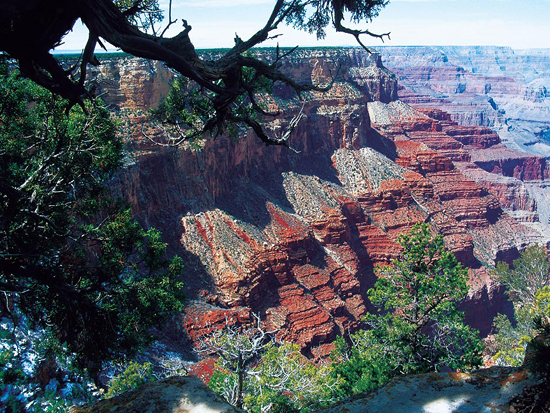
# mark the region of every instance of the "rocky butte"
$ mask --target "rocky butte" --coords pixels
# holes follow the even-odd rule
[[[494,315],[509,310],[501,290],[486,268],[496,261],[516,258],[518,250],[537,242],[549,242],[531,193],[516,182],[543,182],[549,175],[546,159],[505,148],[498,135],[486,126],[460,126],[449,114],[425,106],[415,108],[399,99],[397,77],[383,66],[380,54],[368,54],[360,49],[299,49],[286,60],[283,69],[300,81],[323,85],[338,74],[331,91],[304,93],[302,103],[293,98],[289,90],[278,87],[267,103],[271,109],[282,108],[284,115],[266,124],[271,133],[278,133],[302,110],[305,116],[294,131],[291,141],[292,149],[265,146],[248,131],[237,138],[207,139],[196,147],[165,148],[152,144],[141,131],[146,129],[149,137],[162,138],[162,132],[152,132],[143,115],[167,93],[173,74],[160,64],[127,57],[107,59],[95,77],[109,104],[124,123],[131,150],[126,167],[114,185],[128,198],[141,221],[161,228],[174,251],[186,256],[186,283],[189,305],[178,325],[192,341],[227,323],[247,323],[256,312],[269,329],[277,330],[280,339],[299,343],[305,355],[326,357],[336,336],[358,328],[362,316],[371,309],[364,292],[375,283],[374,266],[388,263],[400,253],[395,238],[418,222],[426,222],[443,235],[446,244],[469,270],[471,292],[465,306],[469,323],[487,335]],[[189,345],[181,335],[173,334],[180,349]]]

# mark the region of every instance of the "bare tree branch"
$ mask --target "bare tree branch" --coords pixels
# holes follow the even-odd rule
[[[372,53],[371,49],[364,45],[360,38],[361,35],[365,34],[371,37],[377,38],[384,42],[384,37],[387,37],[390,41],[390,32],[379,34],[374,33],[367,30],[361,30],[351,29],[343,25],[344,15],[344,10],[342,6],[338,7],[334,7],[334,11],[333,22],[335,28],[337,32],[340,32],[353,35],[360,46],[364,49],[369,53]],[[341,5],[341,0],[334,0]]]

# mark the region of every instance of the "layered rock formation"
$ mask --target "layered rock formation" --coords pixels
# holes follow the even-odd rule
[[[399,99],[416,107],[441,109],[451,114],[451,119],[464,126],[487,126],[498,133],[504,145],[483,146],[484,151],[471,150],[472,162],[486,171],[497,173],[489,175],[477,170],[464,171],[468,176],[490,189],[501,201],[503,207],[507,212],[521,220],[528,221],[540,231],[546,231],[550,218],[550,198],[547,159],[550,155],[550,98],[548,94],[550,83],[550,50],[515,50],[503,47],[446,47],[382,47],[377,49],[382,56],[384,64],[397,74],[400,84]]]
[[[180,321],[193,340],[226,323],[245,323],[251,320],[251,312],[258,313],[267,327],[278,331],[279,339],[299,342],[305,354],[325,357],[335,336],[357,328],[370,307],[365,293],[375,282],[374,267],[399,256],[397,236],[419,222],[428,222],[470,271],[471,294],[467,304],[470,322],[487,335],[494,314],[505,309],[501,291],[484,268],[500,259],[510,260],[527,245],[544,239],[540,233],[521,224],[502,211],[502,206],[520,205],[526,213],[534,211],[530,198],[503,187],[490,191],[471,177],[496,175],[500,179],[547,177],[545,166],[534,157],[519,159],[513,169],[505,163],[483,161],[500,142],[498,137],[486,128],[463,128],[439,111],[418,111],[397,99],[397,79],[381,65],[379,56],[367,54],[357,49],[298,50],[282,68],[301,81],[319,83],[329,81],[339,65],[338,77],[330,92],[304,94],[304,104],[291,99],[286,88],[276,88],[272,104],[284,109],[284,115],[265,126],[274,133],[285,127],[293,116],[303,109],[305,117],[294,131],[291,144],[297,153],[281,147],[266,147],[249,132],[236,140],[222,139],[204,141],[200,148],[155,148],[140,134],[143,112],[166,92],[165,82],[171,75],[162,67],[128,57],[104,67],[98,78],[116,79],[107,86],[116,91],[113,103],[126,123],[134,158],[118,180],[119,188],[133,204],[134,210],[143,221],[161,228],[170,242],[172,250],[186,255],[186,282],[191,305]],[[116,74],[133,66],[138,74]],[[122,97],[134,93],[145,93],[126,102]],[[153,91],[142,91],[141,85],[152,85]]]
[[[397,74],[404,89],[400,93],[401,98],[410,104],[441,108],[452,114],[454,120],[466,125],[479,125],[488,126],[496,130],[509,147],[537,155],[550,156],[550,149],[548,135],[550,128],[550,97],[548,91],[550,84],[550,49],[530,50],[515,50],[504,47],[445,47],[384,47],[376,48],[382,56],[385,65]]]

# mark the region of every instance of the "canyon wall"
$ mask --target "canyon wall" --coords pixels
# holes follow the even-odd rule
[[[550,49],[515,50],[504,47],[446,47],[383,47],[377,48],[386,66],[397,74],[400,84],[399,96],[401,100],[417,107],[441,109],[451,114],[451,119],[464,126],[487,126],[498,134],[504,145],[495,145],[492,150],[473,154],[472,161],[489,173],[495,171],[504,176],[487,175],[479,171],[467,171],[468,176],[488,187],[499,196],[505,210],[519,219],[533,222],[529,224],[543,231],[550,220],[550,185],[547,159],[550,155],[550,97],[548,91],[550,87]],[[523,168],[520,164],[530,164],[539,171],[534,175],[517,173]],[[514,200],[518,195],[523,201]]]
[[[163,148],[152,144],[142,134],[146,111],[164,96],[172,74],[161,65],[133,58],[112,59],[95,74],[99,89],[108,91],[104,98],[122,121],[130,150],[127,157],[127,166],[113,184],[132,204],[134,211],[144,223],[161,228],[172,250],[186,256],[186,287],[190,305],[179,321],[192,341],[226,323],[248,323],[256,312],[269,329],[277,330],[279,338],[300,343],[305,354],[326,357],[336,336],[360,327],[362,317],[371,309],[365,293],[375,282],[374,266],[387,264],[399,255],[398,234],[409,230],[416,222],[426,222],[443,235],[446,244],[469,270],[471,290],[465,306],[469,322],[487,335],[495,313],[509,310],[500,288],[486,269],[497,260],[512,260],[525,245],[549,240],[539,229],[521,223],[538,219],[532,199],[507,180],[547,179],[545,164],[537,157],[513,154],[519,161],[513,166],[490,157],[502,145],[498,136],[486,127],[460,127],[448,114],[437,110],[418,110],[399,100],[397,78],[381,64],[380,55],[370,55],[359,49],[299,49],[286,62],[282,69],[301,81],[322,84],[338,74],[333,87],[327,92],[304,92],[303,103],[291,98],[288,89],[276,86],[271,104],[282,109],[283,115],[265,125],[270,133],[279,133],[301,109],[305,115],[293,133],[290,143],[293,149],[265,146],[250,131],[236,139],[222,138],[206,140],[197,147]],[[526,213],[514,220],[501,206],[511,209],[512,203]],[[477,183],[491,181],[492,188]]]
[[[442,109],[452,114],[452,119],[464,125],[475,125],[488,126],[497,131],[508,147],[529,153],[546,157],[550,156],[550,49],[516,50],[505,47],[465,47],[439,46],[437,47],[377,47],[376,49],[382,56],[384,64],[398,76],[401,85],[400,98],[410,104],[433,107],[437,101],[437,108]]]

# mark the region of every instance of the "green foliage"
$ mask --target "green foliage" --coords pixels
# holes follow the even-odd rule
[[[535,293],[533,302],[529,304],[514,302],[514,307],[515,327],[505,315],[500,314],[495,318],[494,325],[496,333],[495,338],[497,350],[493,358],[499,365],[519,366],[523,364],[524,359],[527,346],[538,333],[544,334],[545,330],[545,326],[549,324],[550,318],[550,287],[545,286]]]
[[[16,384],[21,381],[24,377],[23,373],[22,368],[17,361],[12,350],[10,349],[0,350],[0,390],[3,386]]]
[[[530,370],[547,380],[550,380],[550,287],[544,287],[537,295],[536,300],[541,303],[543,308],[539,308],[539,314],[534,321],[534,325],[536,332],[535,338],[531,342],[532,350],[532,354],[530,358],[526,358],[525,364]]]
[[[313,1],[286,2],[294,4],[286,18],[286,23],[298,29],[304,30],[310,33],[315,33],[318,39],[323,39],[326,35],[325,28],[336,20],[333,16],[343,15],[347,15],[349,21],[356,23],[363,21],[369,22],[373,19],[378,16],[380,11],[389,3],[389,0],[344,0],[340,2],[329,2],[321,0],[311,0]]]
[[[544,320],[550,317],[549,299],[548,294],[550,282],[550,268],[545,249],[540,246],[532,246],[523,251],[518,259],[513,261],[513,269],[506,263],[498,263],[495,271],[500,281],[506,286],[507,292],[513,304],[514,310],[514,324],[509,320],[507,316],[500,314],[494,320],[496,351],[493,359],[500,365],[520,366],[523,362],[527,346],[540,329],[535,320]]]
[[[164,17],[162,11],[159,7],[158,0],[114,0],[114,2],[120,10],[127,14],[128,21],[133,25],[145,31],[154,31],[155,27],[154,26],[162,21]]]
[[[131,355],[151,340],[150,329],[162,323],[171,312],[182,308],[181,258],[175,257],[170,261],[164,258],[166,247],[158,231],[151,229],[145,231],[120,204],[111,199],[105,186],[122,161],[122,142],[107,111],[99,100],[85,102],[86,112],[77,105],[66,112],[68,103],[30,82],[22,80],[3,58],[0,65],[0,163],[0,255],[0,285],[28,321],[47,329],[51,353],[61,357],[61,353],[75,354],[74,365],[96,374],[102,362]]]
[[[236,386],[236,381],[237,377],[229,372],[221,368],[217,365],[208,383],[208,387],[212,389],[215,392],[225,397],[226,389],[228,388],[232,388]]]
[[[179,76],[174,82],[171,90],[167,97],[161,103],[158,108],[151,112],[153,119],[163,124],[171,127],[167,130],[171,132],[172,140],[178,142],[183,140],[193,142],[197,139],[203,138],[202,133],[206,128],[207,123],[215,114],[215,110],[211,101],[212,93],[202,90],[194,85],[187,79]]]
[[[65,413],[73,405],[81,403],[94,401],[93,395],[90,391],[90,381],[81,374],[76,374],[67,370],[62,370],[62,362],[51,359],[45,359],[41,339],[45,337],[39,333],[27,331],[23,333],[20,325],[15,336],[2,338],[0,345],[8,349],[0,353],[0,403],[0,411],[28,413]],[[38,383],[44,378],[50,376],[50,381],[44,389],[44,383]],[[24,337],[30,335],[38,338],[35,340],[29,340]],[[53,361],[54,370],[51,369]]]
[[[162,101],[158,108],[151,111],[152,119],[160,124],[169,138],[167,144],[177,144],[184,141],[196,144],[208,134],[212,136],[218,136],[226,132],[234,139],[243,134],[251,126],[250,121],[255,122],[268,113],[266,100],[269,100],[268,95],[273,93],[273,87],[274,81],[263,76],[255,69],[251,67],[243,67],[241,70],[242,80],[248,93],[236,97],[233,101],[227,103],[223,110],[227,110],[226,119],[222,122],[216,119],[219,104],[215,93],[204,89],[184,77],[178,77],[174,82],[171,90],[166,99]],[[246,53],[246,57],[252,57],[251,53]],[[222,80],[220,86],[224,85]]]
[[[10,394],[7,398],[5,402],[5,406],[1,406],[5,408],[5,413],[22,413],[25,411],[23,403],[14,396]]]
[[[30,260],[44,251],[64,245],[71,228],[75,225],[75,209],[90,212],[97,208],[97,199],[104,183],[120,163],[122,144],[120,138],[115,137],[115,128],[101,102],[88,102],[89,117],[80,107],[74,107],[68,117],[64,112],[66,102],[52,97],[50,93],[30,82],[21,80],[13,71],[9,74],[5,61],[0,67],[0,160],[3,166],[0,177],[2,196],[0,212],[4,218],[0,225],[0,234],[3,254],[25,258],[30,272]],[[12,260],[6,263],[7,267],[18,265]]]
[[[279,395],[271,401],[271,412],[276,413],[299,413],[303,411],[295,407],[289,397],[285,395]]]
[[[110,398],[127,391],[138,387],[150,381],[154,380],[152,373],[152,365],[148,362],[141,364],[134,361],[131,361],[125,370],[120,374],[111,379],[108,386],[108,391],[105,397]]]
[[[391,266],[377,268],[378,279],[374,287],[367,292],[371,302],[381,310],[380,314],[366,316],[367,329],[359,331],[351,336],[351,346],[340,340],[337,346],[335,372],[346,380],[340,390],[345,396],[378,387],[397,375],[439,371],[444,368],[457,369],[468,369],[481,365],[481,343],[476,332],[464,324],[462,313],[457,310],[457,303],[467,295],[467,272],[458,262],[452,253],[444,248],[443,240],[440,235],[432,236],[428,224],[416,224],[409,234],[401,234],[397,240],[403,248],[400,258],[392,261]]]
[[[33,413],[66,413],[72,405],[71,401],[65,399],[52,390],[46,390],[40,400],[33,403],[31,408],[29,411]]]
[[[507,292],[511,300],[515,303],[522,303],[522,305],[531,305],[534,301],[536,292],[545,286],[550,285],[550,266],[545,248],[537,245],[529,247],[523,251],[518,259],[514,260],[512,269],[506,262],[498,262],[495,272],[500,282],[506,286]]]
[[[305,412],[314,410],[334,400],[332,395],[340,380],[330,374],[330,366],[317,366],[308,361],[301,353],[298,345],[289,343],[278,345],[270,343],[257,366],[253,370],[248,386],[248,393],[244,400],[247,411],[258,413],[267,412]]]
[[[390,347],[386,349],[382,344],[383,338],[374,343],[370,343],[365,341],[354,341],[352,346],[348,345],[342,337],[339,337],[336,342],[336,347],[331,356],[334,361],[332,365],[333,369],[331,373],[332,377],[340,379],[341,383],[334,391],[335,398],[344,398],[356,394],[371,391],[387,383],[392,378],[392,366],[396,364]],[[360,339],[359,333],[355,333],[354,339]],[[383,357],[388,357],[390,362],[383,362]],[[374,346],[369,346],[369,344],[374,344]]]
[[[499,365],[510,366],[521,366],[525,355],[525,350],[527,345],[531,340],[532,326],[532,320],[529,315],[529,310],[519,309],[516,313],[517,322],[516,327],[513,326],[508,317],[502,314],[498,314],[493,321],[493,325],[495,332],[495,342],[497,350],[492,359]]]
[[[208,386],[235,406],[240,403],[245,411],[254,413],[277,412],[286,413],[311,411],[334,401],[334,390],[340,383],[340,378],[330,374],[331,366],[317,366],[308,361],[300,352],[299,346],[289,343],[277,345],[272,342],[262,345],[254,344],[249,335],[232,331],[219,334],[211,346],[221,347],[223,342],[224,352],[217,351],[220,356],[216,364],[216,368],[209,382]],[[249,359],[245,357],[252,348],[255,356]],[[243,363],[248,360],[252,363]],[[242,379],[242,389],[240,384]]]

